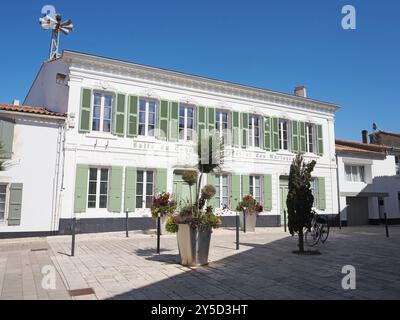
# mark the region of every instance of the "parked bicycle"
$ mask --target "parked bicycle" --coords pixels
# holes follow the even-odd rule
[[[305,230],[305,240],[307,245],[312,247],[317,245],[320,241],[324,244],[327,240],[329,235],[330,229],[330,227],[328,222],[328,218],[324,215],[320,215],[316,214],[312,221],[312,223],[311,230]]]

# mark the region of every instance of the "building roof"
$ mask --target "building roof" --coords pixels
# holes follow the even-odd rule
[[[400,133],[390,132],[382,130],[381,130],[374,132],[369,135],[372,136],[378,134],[383,134],[393,136],[400,137]]]
[[[336,140],[336,151],[339,152],[347,152],[364,154],[385,155],[386,155],[387,151],[391,149],[390,147],[382,145],[368,144],[350,141],[342,140]]]
[[[66,118],[67,115],[64,113],[59,113],[51,111],[41,107],[22,106],[16,105],[4,104],[0,103],[0,112],[1,110],[20,113],[34,114],[37,115],[49,116],[62,118]]]

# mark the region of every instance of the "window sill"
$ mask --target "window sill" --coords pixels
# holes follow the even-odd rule
[[[276,154],[284,156],[293,156],[296,154],[292,152],[287,150],[278,150],[276,153]]]
[[[86,134],[87,139],[88,138],[95,139],[114,140],[117,140],[118,138],[118,136],[113,135],[110,133],[104,133],[98,132],[94,133],[93,132]]]
[[[153,143],[161,141],[165,141],[166,140],[157,139],[156,137],[152,136],[138,136],[134,138],[134,141],[137,142],[149,142]]]

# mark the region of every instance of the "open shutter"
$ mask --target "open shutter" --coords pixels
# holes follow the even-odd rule
[[[176,102],[172,102],[171,104],[170,117],[169,140],[174,141],[178,141],[178,140],[179,134],[178,136],[179,130],[179,121],[178,123],[179,117],[179,104]]]
[[[160,103],[159,122],[159,127],[158,134],[159,138],[163,140],[167,140],[168,136],[169,110],[169,102],[167,101],[161,101]]]
[[[121,167],[112,167],[111,172],[111,177],[109,195],[109,203],[108,208],[110,212],[119,213],[121,212],[122,198],[122,184],[123,168]]]
[[[134,212],[136,208],[136,176],[136,168],[130,167],[126,167],[125,172],[125,192],[124,207],[124,211],[127,212]]]
[[[305,153],[306,151],[306,126],[304,122],[299,122],[299,149],[301,153]]]
[[[214,173],[212,172],[207,174],[207,184],[215,187],[216,185],[216,177]],[[208,200],[208,205],[213,206],[211,207],[216,208],[216,200],[215,195],[212,199]]]
[[[21,222],[22,197],[23,185],[23,184],[18,183],[14,183],[10,185],[10,196],[9,205],[8,222],[8,226],[20,226]]]
[[[232,143],[233,147],[239,147],[240,145],[240,133],[239,116],[239,112],[232,112]]]
[[[129,106],[127,114],[128,118],[127,125],[128,123],[127,136],[130,137],[136,137],[138,133],[138,97],[136,96],[130,96],[129,99]]]
[[[318,178],[318,209],[321,210],[325,210],[326,208],[326,202],[325,183],[325,178]]]
[[[323,134],[322,125],[318,125],[316,126],[317,132],[317,151],[318,155],[322,156],[324,152],[323,139]]]
[[[167,169],[157,169],[156,186],[156,192],[159,193],[163,192],[167,192]]]
[[[264,117],[264,149],[270,151],[271,149],[271,118],[269,117]]]
[[[248,139],[249,121],[249,114],[247,113],[242,113],[241,116],[241,121],[242,135],[241,140],[242,138],[242,147],[245,148],[247,147],[248,143]]]
[[[278,151],[279,149],[279,119],[277,118],[272,118],[272,151]]]
[[[231,204],[230,206],[231,210],[236,211],[238,204],[241,200],[240,191],[240,175],[232,175],[231,182]]]
[[[8,120],[0,120],[0,159],[11,159],[12,157],[14,130],[15,124],[12,122]]]
[[[291,144],[293,153],[298,153],[300,149],[299,146],[299,126],[298,121],[291,121],[292,142]]]
[[[207,124],[206,117],[207,119],[206,111],[206,107],[200,106],[197,109],[197,118],[198,128],[197,135],[198,137],[202,137],[205,133],[204,130],[206,130]]]
[[[250,194],[250,176],[246,175],[242,175],[242,197],[246,196]]]
[[[92,104],[92,90],[90,89],[83,88],[81,92],[81,100],[80,113],[79,132],[84,133],[90,132],[91,128],[91,124]]]
[[[88,196],[88,182],[89,166],[87,165],[78,164],[76,168],[75,188],[74,205],[74,213],[81,213],[86,212]]]
[[[114,126],[114,134],[118,136],[123,137],[125,136],[125,116],[126,96],[123,94],[117,94],[117,99],[115,111],[114,116],[115,125]]]
[[[264,175],[264,211],[271,211],[272,209],[272,175],[268,174],[269,175]]]
[[[208,129],[210,132],[215,129],[216,115],[216,109],[214,108],[208,108],[208,118],[207,125]]]

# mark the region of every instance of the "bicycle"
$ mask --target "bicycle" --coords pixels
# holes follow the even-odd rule
[[[312,221],[311,230],[306,229],[305,232],[305,240],[307,245],[311,247],[316,246],[319,242],[320,241],[324,244],[327,240],[329,235],[330,229],[330,227],[328,223],[328,218],[325,216],[316,214]]]

